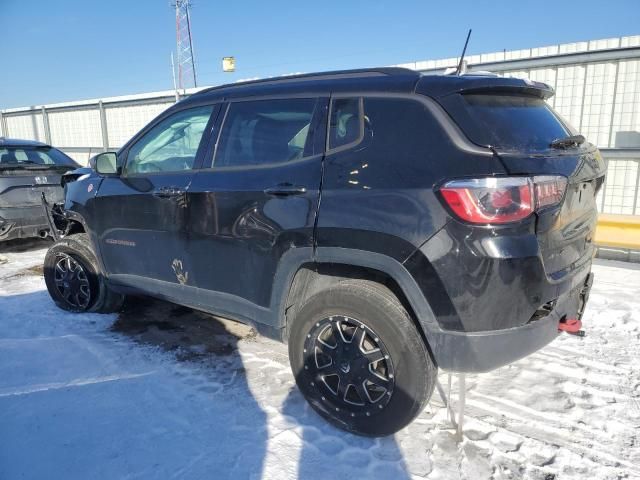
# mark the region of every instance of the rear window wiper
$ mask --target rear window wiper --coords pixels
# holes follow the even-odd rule
[[[553,140],[550,144],[551,148],[563,149],[572,147],[576,147],[584,143],[586,139],[583,135],[577,134],[579,135],[573,135]]]

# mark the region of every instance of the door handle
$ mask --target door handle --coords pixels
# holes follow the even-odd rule
[[[306,193],[306,187],[298,185],[293,185],[288,183],[285,183],[264,189],[264,193],[268,195],[280,197],[296,195],[300,195]]]
[[[153,195],[160,198],[172,198],[181,197],[186,194],[186,190],[176,187],[161,187],[155,191],[154,191]]]

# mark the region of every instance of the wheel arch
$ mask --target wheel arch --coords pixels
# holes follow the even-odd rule
[[[100,274],[107,278],[106,271],[102,258],[98,240],[95,232],[89,228],[88,223],[82,213],[69,209],[65,209],[64,212],[65,219],[68,221],[65,233],[65,237],[73,234],[84,233],[88,236],[90,246],[96,258]]]
[[[396,296],[410,314],[431,353],[431,342],[435,340],[431,338],[430,330],[437,327],[436,319],[431,308],[416,282],[403,264],[388,256],[374,252],[338,247],[318,247],[314,259],[301,262],[293,268],[285,287],[281,293],[280,303],[277,309],[283,340],[287,339],[291,320],[304,301],[316,293],[346,279],[359,279],[376,281],[388,287]]]
[[[65,233],[65,236],[73,234],[82,233],[87,233],[86,227],[85,227],[84,223],[74,219],[70,219],[67,225]]]
[[[66,230],[65,235],[69,235],[75,233],[89,233],[88,228],[87,230],[86,222],[82,215],[72,210],[65,210],[64,213],[65,218],[68,222]]]

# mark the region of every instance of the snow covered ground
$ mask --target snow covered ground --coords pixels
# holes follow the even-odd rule
[[[595,283],[585,320],[586,338],[562,336],[540,352],[492,373],[467,377],[467,412],[464,441],[458,444],[437,394],[417,421],[394,437],[376,440],[357,437],[332,428],[309,408],[293,384],[284,345],[254,335],[250,328],[144,298],[120,315],[68,314],[57,309],[50,300],[39,269],[47,244],[38,243],[26,251],[9,251],[0,267],[0,479],[76,479],[263,478],[268,479],[311,478],[548,479],[601,479],[640,478],[640,265],[597,261]]]

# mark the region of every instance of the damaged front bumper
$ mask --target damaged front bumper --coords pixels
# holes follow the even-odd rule
[[[41,196],[41,211],[46,220],[50,236],[56,241],[68,233],[68,222],[64,214],[63,205],[62,203],[57,203],[49,204],[44,191]]]

